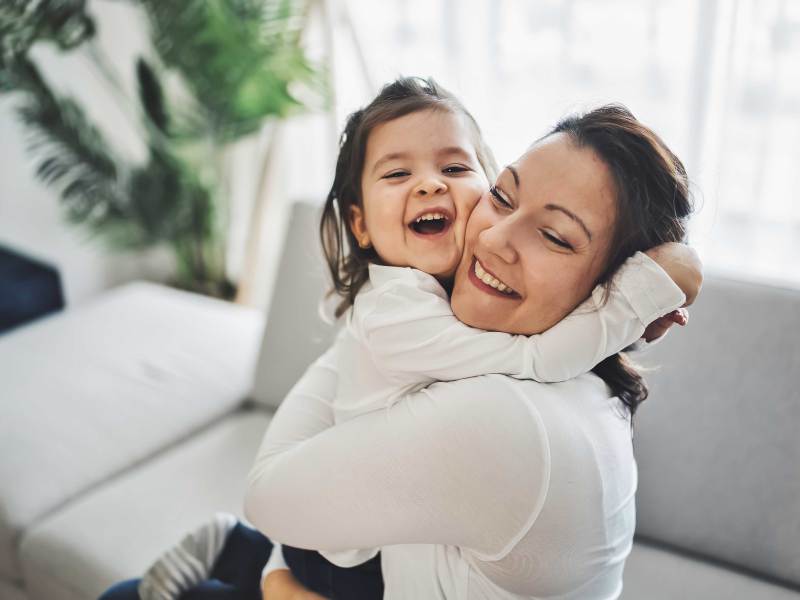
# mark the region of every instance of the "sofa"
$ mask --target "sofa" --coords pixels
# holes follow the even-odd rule
[[[146,282],[130,283],[108,291],[85,304],[42,319],[0,337],[0,403],[0,600],[92,600],[115,581],[141,575],[158,554],[220,510],[241,516],[246,474],[276,406],[303,370],[329,343],[333,331],[318,318],[317,305],[326,281],[315,239],[318,206],[298,202],[292,209],[274,294],[266,316],[260,311]],[[636,415],[635,447],[639,471],[637,539],[625,570],[624,599],[800,599],[800,346],[800,291],[709,277],[685,331],[676,332],[638,358],[644,363],[661,366],[648,372],[652,395]]]

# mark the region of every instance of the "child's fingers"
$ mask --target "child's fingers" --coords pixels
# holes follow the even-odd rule
[[[688,311],[683,308],[679,308],[659,318],[658,321],[664,323],[677,324],[681,326],[685,326],[688,322]]]
[[[679,325],[684,326],[688,323],[689,314],[687,309],[683,308],[679,308],[668,315],[669,319],[673,322]]]

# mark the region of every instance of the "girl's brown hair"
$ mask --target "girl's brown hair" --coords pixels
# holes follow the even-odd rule
[[[360,248],[349,225],[352,206],[363,208],[361,179],[369,135],[376,126],[418,111],[429,110],[444,110],[463,115],[471,131],[477,157],[488,179],[495,178],[497,168],[492,153],[484,142],[476,121],[455,96],[437,84],[434,80],[415,77],[402,77],[386,85],[369,105],[349,115],[341,138],[334,179],[323,209],[320,225],[320,235],[326,260],[333,282],[333,293],[339,293],[341,300],[334,313],[339,317],[352,305],[359,290],[368,279],[368,267],[370,263],[380,263],[381,259],[373,248]]]
[[[606,266],[597,283],[609,286],[613,275],[626,259],[638,251],[643,251],[666,242],[685,242],[687,235],[686,226],[693,208],[686,171],[680,160],[653,131],[638,121],[628,109],[612,103],[584,114],[567,117],[556,125],[547,136],[559,133],[566,133],[578,147],[591,148],[610,169],[616,188],[617,216]],[[647,399],[648,391],[645,380],[622,351],[604,360],[593,369],[629,409],[632,417],[640,403]]]

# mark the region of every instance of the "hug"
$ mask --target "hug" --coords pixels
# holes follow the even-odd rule
[[[142,578],[117,584],[102,598],[329,598],[618,599],[636,522],[637,467],[633,451],[634,415],[649,393],[645,380],[624,351],[661,340],[673,324],[685,325],[702,283],[702,267],[686,239],[692,206],[686,169],[659,137],[621,105],[610,105],[565,118],[510,164],[498,168],[475,120],[454,96],[430,80],[403,77],[385,86],[370,104],[350,116],[342,136],[333,184],[322,212],[320,233],[332,286],[333,316],[339,327],[335,342],[298,380],[271,421],[253,465],[244,504],[249,525],[222,517],[166,553]],[[193,560],[206,540],[214,537],[213,560]]]

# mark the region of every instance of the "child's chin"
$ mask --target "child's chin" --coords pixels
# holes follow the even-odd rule
[[[425,261],[424,263],[414,266],[419,270],[426,272],[440,279],[450,279],[454,277],[458,266],[459,261]]]

